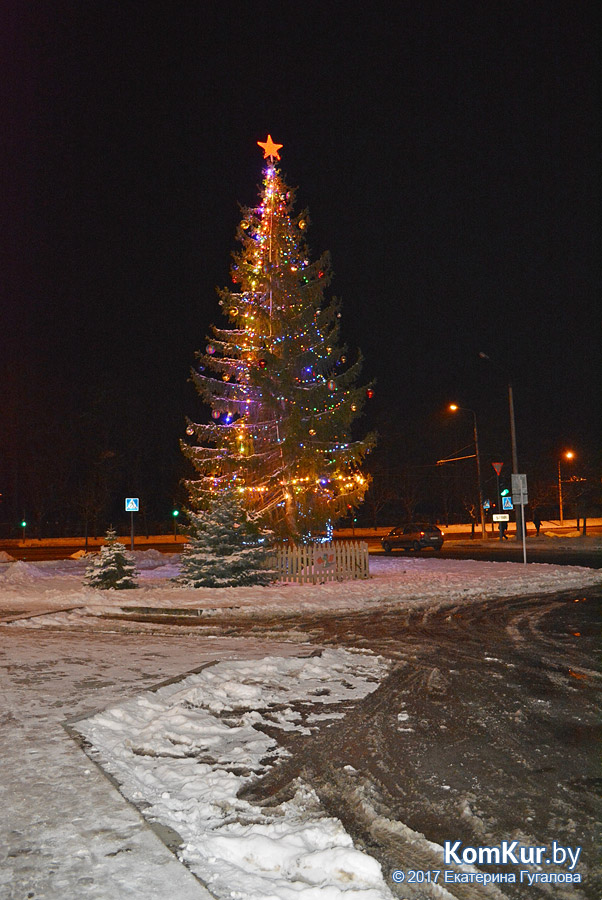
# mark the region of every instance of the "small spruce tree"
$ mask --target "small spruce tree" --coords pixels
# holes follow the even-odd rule
[[[131,556],[117,539],[116,531],[109,529],[106,534],[105,543],[101,548],[99,555],[94,558],[90,566],[86,569],[85,578],[85,585],[102,589],[132,589],[137,587],[136,572]]]
[[[191,511],[187,512],[190,522],[190,541],[185,547],[182,555],[180,575],[175,581],[193,587],[217,587],[240,586],[271,583],[275,578],[275,572],[268,568],[269,539],[271,534],[260,529],[247,513],[236,489],[225,490],[211,504],[208,510],[196,513]]]

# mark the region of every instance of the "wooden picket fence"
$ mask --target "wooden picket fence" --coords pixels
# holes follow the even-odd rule
[[[365,579],[369,577],[369,559],[367,542],[344,542],[313,544],[294,546],[285,545],[277,548],[275,566],[278,581],[315,584],[333,581],[341,581],[353,579]]]

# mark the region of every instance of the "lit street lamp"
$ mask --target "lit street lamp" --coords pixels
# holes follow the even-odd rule
[[[481,473],[480,456],[478,440],[478,434],[476,414],[473,410],[459,406],[455,404],[449,404],[449,410],[453,412],[459,411],[463,411],[471,413],[473,417],[473,433],[475,448],[475,454],[477,469],[478,491],[480,514],[481,520],[482,538],[486,539],[485,515],[484,511],[481,481]]]
[[[575,456],[574,452],[569,450],[564,452],[558,460],[558,483],[559,505],[560,524],[564,525],[563,512],[562,484],[561,469],[561,459],[572,460]]]
[[[179,515],[179,510],[173,508],[172,513],[174,528],[174,541],[178,540],[177,539],[177,518]]]

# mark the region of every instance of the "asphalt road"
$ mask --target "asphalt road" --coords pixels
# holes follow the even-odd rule
[[[0,542],[0,552],[4,551],[16,559],[35,562],[70,558],[73,553],[83,548],[84,544],[57,545],[53,544],[35,543],[22,545],[11,542]],[[172,540],[165,542],[154,542],[142,543],[136,542],[135,549],[140,550],[155,549],[164,553],[182,552],[182,543],[177,543]],[[127,550],[131,549],[129,542],[124,541]],[[99,548],[89,547],[91,551]]]
[[[502,543],[496,539],[484,543],[479,540],[453,540],[447,539],[439,553],[430,550],[420,551],[425,558],[434,555],[449,559],[475,559],[493,561],[523,561],[522,543],[512,539]],[[576,565],[594,568],[602,568],[602,551],[590,550],[561,550],[554,544],[560,538],[541,538],[529,538],[527,549],[527,562],[534,562],[565,565]],[[4,551],[15,558],[30,561],[39,561],[68,558],[72,553],[82,548],[83,544],[58,545],[41,543],[21,545],[11,541],[0,542],[0,552]],[[182,543],[171,540],[156,542],[142,542],[136,541],[136,550],[155,549],[163,553],[181,552]],[[382,550],[379,538],[367,538],[370,554],[382,554]],[[402,554],[407,551],[394,551],[394,555]],[[125,545],[129,550],[129,541]]]
[[[491,541],[484,545],[478,540],[473,546],[459,542],[448,541],[443,547],[438,556],[449,559],[472,559],[492,561],[500,561],[523,562],[523,552],[522,543],[514,541],[509,541],[502,544],[498,541]],[[539,546],[534,546],[535,541],[529,543],[527,547],[527,562],[583,566],[593,568],[602,568],[602,551],[575,551],[558,549],[553,543],[547,543],[557,539],[541,539],[546,542]],[[430,551],[420,551],[428,555]]]
[[[483,545],[480,541],[447,541],[439,553],[429,550],[420,551],[424,557],[437,556],[446,559],[478,559],[496,562],[523,562],[522,543],[511,540],[502,544],[498,541],[489,541]],[[527,562],[549,563],[564,566],[583,566],[594,569],[602,569],[602,552],[598,550],[560,550],[553,545],[556,538],[541,538],[541,546],[534,546],[536,539],[530,540],[527,549]],[[0,543],[0,551],[4,551],[16,559],[21,559],[31,562],[56,559],[66,559],[80,547],[72,545],[68,546],[44,545],[16,546],[12,543]],[[136,550],[158,550],[162,553],[179,553],[183,544],[170,541],[163,543],[136,543]],[[380,541],[370,539],[368,543],[371,554],[383,554]],[[394,551],[394,555],[403,555],[404,550]]]

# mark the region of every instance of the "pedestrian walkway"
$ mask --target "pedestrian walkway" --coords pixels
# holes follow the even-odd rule
[[[299,650],[293,645],[270,644],[249,640],[110,634],[92,634],[18,630],[0,631],[0,665],[3,687],[0,739],[2,774],[0,840],[0,896],[5,900],[144,900],[208,900],[212,896],[166,847],[154,831],[76,744],[63,726],[66,721],[110,706],[170,678],[177,677],[217,658],[261,657],[271,652],[288,655]]]

